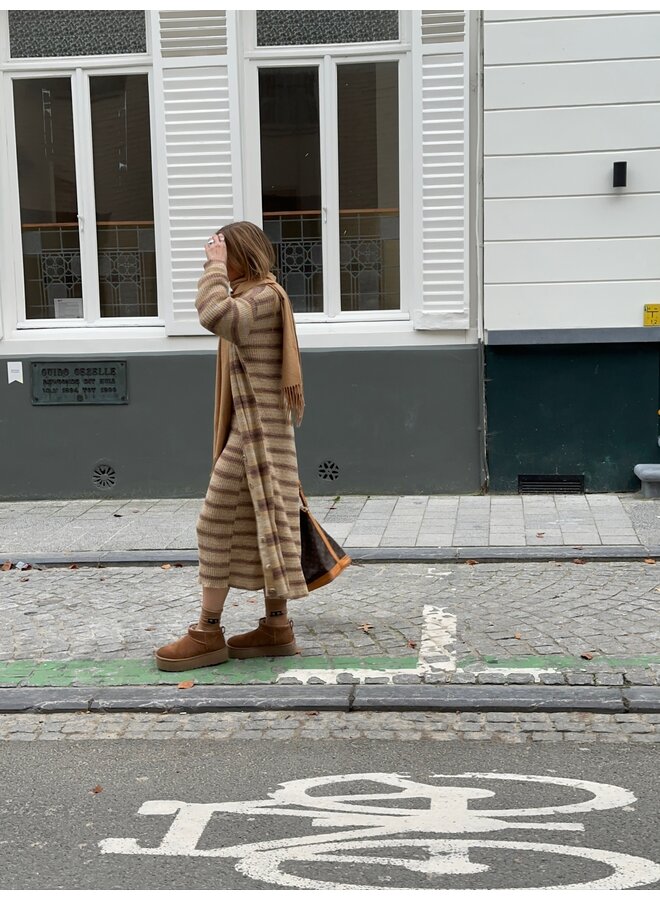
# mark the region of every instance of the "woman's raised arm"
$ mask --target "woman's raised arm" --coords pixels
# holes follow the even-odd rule
[[[230,284],[225,263],[213,260],[205,264],[205,270],[198,282],[195,304],[201,325],[213,333],[239,346],[246,340],[253,323],[253,309],[250,301],[242,297],[231,297],[229,293]]]

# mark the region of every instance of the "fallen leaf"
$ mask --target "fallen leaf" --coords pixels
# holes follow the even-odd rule
[[[31,564],[24,562],[20,561],[16,563],[16,568],[22,570],[27,570],[32,568]]]
[[[151,631],[155,630],[155,626],[148,626],[143,629],[147,631]]]
[[[368,633],[374,626],[371,624],[367,623],[363,623],[358,626],[366,633]]]
[[[2,565],[2,571],[7,571],[11,569],[13,565],[12,561],[6,560]]]
[[[69,567],[69,569],[78,569],[78,564],[74,563],[72,563]]]
[[[656,563],[656,560],[652,558],[645,558],[644,561],[646,564],[653,565]]]
[[[575,558],[577,559],[573,559],[572,562],[577,565],[581,565],[585,564],[585,560],[581,558]]]
[[[180,689],[187,689],[191,688],[195,685],[195,681],[193,680],[188,680],[190,681],[185,681],[178,683],[177,687]]]
[[[167,570],[171,568],[172,567],[171,564],[167,563],[165,563],[161,565],[161,568]]]
[[[537,532],[536,534],[537,538],[541,538],[544,537],[545,533],[546,532]]]
[[[417,642],[409,639],[407,642],[407,647],[414,649],[417,647]]]
[[[478,564],[477,560],[471,559],[466,560],[466,562],[467,565],[473,566]]]
[[[89,791],[91,792],[89,793],[96,794],[100,793],[103,791],[103,787],[99,786],[101,785],[97,785]]]
[[[521,633],[517,632],[512,636],[516,639],[519,640],[521,639]]]
[[[247,602],[253,604],[257,601],[254,599],[248,599]]]
[[[307,711],[306,714],[308,716],[318,716],[319,714],[320,713],[316,710],[310,710],[312,711]]]
[[[114,513],[116,514],[113,514],[114,517],[123,517],[122,514]]]
[[[593,654],[589,652],[585,652],[585,653],[580,654],[581,658],[588,660],[594,659],[593,658]]]
[[[28,576],[24,576],[19,579],[20,582],[27,582],[30,580]]]

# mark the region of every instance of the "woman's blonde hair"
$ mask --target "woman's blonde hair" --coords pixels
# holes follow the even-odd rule
[[[262,278],[269,273],[274,266],[276,261],[275,252],[271,242],[262,229],[249,221],[240,221],[227,224],[216,232],[224,235],[228,257],[231,261],[234,268],[241,272],[242,277],[252,280]]]

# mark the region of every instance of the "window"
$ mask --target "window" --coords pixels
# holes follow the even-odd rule
[[[148,80],[146,74],[97,75],[78,70],[69,76],[16,77],[13,81],[14,113],[26,320],[71,319],[92,322],[100,318],[157,316]]]
[[[399,59],[349,62],[328,57],[316,64],[300,65],[265,62],[258,64],[258,138],[261,168],[261,210],[264,229],[276,248],[276,274],[290,296],[296,312],[333,315],[400,310],[399,211]],[[338,182],[328,175],[336,164]],[[332,122],[326,117],[328,109],[335,111]]]
[[[397,40],[399,36],[398,10],[383,11],[379,10],[343,10],[339,11],[321,10],[293,10],[289,11],[273,10],[259,10],[256,17],[257,44],[261,46],[284,45],[298,45],[367,42]]]
[[[55,57],[125,53],[146,53],[146,27],[144,11],[140,10],[32,10],[8,10],[10,55],[13,59]]]

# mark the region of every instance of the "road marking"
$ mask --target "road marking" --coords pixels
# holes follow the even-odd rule
[[[452,672],[456,670],[456,646],[457,618],[454,614],[447,612],[446,607],[437,607],[430,605],[425,605],[423,609],[424,623],[422,627],[422,632],[417,670],[419,674],[429,674],[443,672]]]
[[[511,880],[510,890],[527,889],[514,881],[526,878],[521,853],[553,854],[602,863],[612,871],[592,882],[555,885],[530,885],[534,888],[623,890],[648,885],[660,880],[660,867],[649,859],[584,846],[508,840],[459,839],[457,835],[476,835],[520,829],[550,832],[585,832],[582,822],[557,821],[557,816],[628,807],[637,800],[633,793],[616,785],[572,779],[509,773],[465,773],[458,775],[434,774],[431,779],[451,779],[451,784],[423,783],[397,773],[378,772],[341,774],[299,779],[283,783],[265,799],[202,804],[154,799],[141,804],[139,815],[174,817],[158,846],[142,847],[136,838],[106,838],[98,843],[102,854],[234,858],[236,870],[255,880],[280,886],[308,889],[364,889],[370,883],[352,884],[316,880],[292,874],[290,868],[301,862],[338,864],[329,871],[345,874],[357,866],[399,868],[423,875],[421,887],[429,887],[427,876],[452,876],[451,887],[461,887],[455,876],[478,873],[487,876],[493,866],[501,883],[503,868]],[[231,836],[230,814],[249,815],[252,822],[259,816],[307,819],[315,834],[287,837],[239,845],[198,848],[210,819],[217,813]],[[496,797],[497,781],[549,785],[591,794],[590,798],[578,802],[519,809],[470,806],[475,801]],[[492,853],[475,861],[469,857],[472,849],[500,851],[494,864]],[[529,870],[534,880],[539,870],[536,866]],[[468,785],[457,785],[456,780],[467,780]]]

